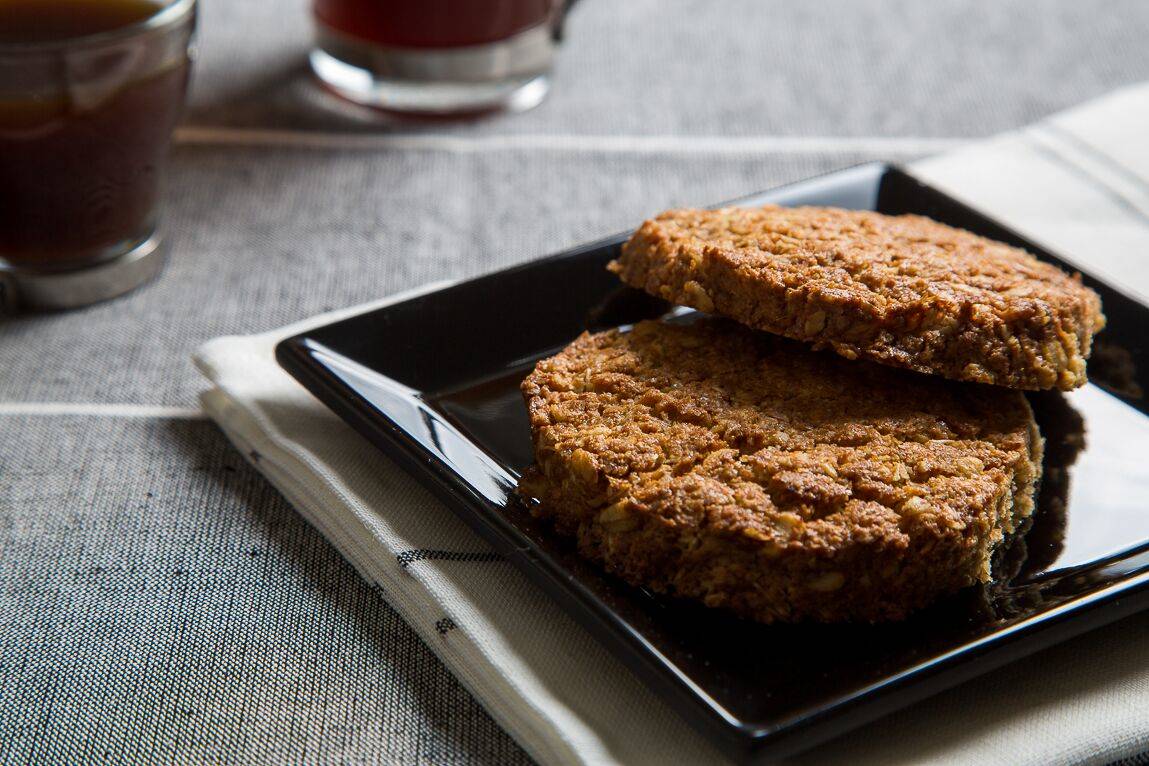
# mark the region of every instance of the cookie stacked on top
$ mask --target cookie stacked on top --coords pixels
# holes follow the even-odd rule
[[[1092,336],[1104,326],[1099,297],[1074,277],[1015,248],[924,218],[822,208],[771,208],[670,211],[642,224],[610,267],[625,283],[716,317],[697,315],[581,337],[558,355],[540,362],[523,383],[537,460],[519,486],[560,532],[577,537],[581,552],[633,584],[727,609],[761,622],[893,620],[960,588],[988,580],[993,550],[1033,512],[1034,489],[1041,472],[1042,441],[1022,389],[1070,389],[1084,384]]]

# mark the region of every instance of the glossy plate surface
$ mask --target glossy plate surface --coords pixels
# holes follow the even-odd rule
[[[621,285],[604,267],[626,237],[620,236],[363,314],[287,339],[276,350],[281,364],[326,404],[424,482],[507,558],[559,601],[631,669],[720,747],[739,760],[758,760],[792,753],[1051,644],[1149,607],[1149,460],[1149,419],[1146,415],[1149,309],[1087,275],[1086,281],[1101,293],[1110,326],[1097,338],[1088,386],[1069,394],[1045,393],[1030,396],[1048,447],[1034,526],[998,558],[994,585],[964,591],[898,624],[878,626],[760,626],[630,587],[577,557],[571,544],[531,517],[513,492],[518,476],[532,458],[528,424],[518,385],[535,361],[562,348],[582,331],[604,329],[663,314],[671,307]],[[924,215],[1026,248],[1046,260],[1059,259],[894,168],[870,164],[741,200],[736,204],[815,204]]]

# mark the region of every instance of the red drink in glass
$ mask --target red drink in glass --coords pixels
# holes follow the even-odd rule
[[[539,103],[547,91],[557,43],[558,29],[570,3],[556,0],[314,0],[317,42],[311,57],[314,72],[327,87],[351,101],[387,110],[432,114],[460,114],[502,109],[524,109]]]

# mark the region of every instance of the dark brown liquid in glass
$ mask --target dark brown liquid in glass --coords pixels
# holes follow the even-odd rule
[[[16,265],[41,269],[68,268],[125,251],[152,233],[159,186],[159,171],[184,100],[189,66],[183,55],[152,68],[130,69],[133,55],[146,60],[149,48],[163,44],[157,39],[141,36],[131,51],[117,50],[84,59],[84,87],[34,88],[26,92],[6,81],[0,93],[0,258]],[[141,23],[163,8],[164,3],[141,0],[0,0],[0,56],[13,57],[10,44],[59,42],[84,47],[84,38]]]
[[[115,30],[147,19],[163,7],[162,3],[146,0],[0,0],[0,43],[21,43],[59,41]]]

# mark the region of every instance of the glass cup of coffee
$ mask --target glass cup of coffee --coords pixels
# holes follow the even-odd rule
[[[313,71],[326,88],[353,102],[386,111],[429,116],[459,116],[504,110],[521,111],[539,104],[546,95],[563,21],[574,0],[337,0],[314,0],[316,43],[310,58]]]
[[[171,136],[182,111],[189,79],[191,43],[196,19],[196,0],[0,0],[0,308],[60,309],[89,304],[126,292],[153,277],[162,261],[158,224],[160,185]]]

